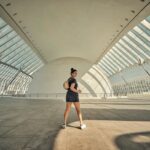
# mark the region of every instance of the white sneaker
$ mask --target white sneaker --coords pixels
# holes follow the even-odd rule
[[[64,129],[66,129],[66,124],[63,124],[61,127]]]
[[[82,129],[85,129],[86,128],[86,124],[84,124],[80,125],[81,130]]]

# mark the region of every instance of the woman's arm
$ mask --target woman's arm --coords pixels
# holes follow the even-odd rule
[[[78,93],[81,93],[81,90],[78,90],[73,87],[75,87],[75,83],[72,83],[70,87],[71,91]]]

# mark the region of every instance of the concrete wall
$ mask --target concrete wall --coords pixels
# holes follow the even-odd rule
[[[35,73],[33,77],[34,77],[33,80],[30,85],[27,93],[60,93],[65,92],[65,91],[62,86],[64,81],[70,76],[70,68],[73,67],[77,69],[78,71],[78,76],[77,80],[80,81],[81,76],[90,68],[92,64],[88,61],[80,58],[62,58],[60,59],[59,59],[49,63],[42,68],[37,72]]]

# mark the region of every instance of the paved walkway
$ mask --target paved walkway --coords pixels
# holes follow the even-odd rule
[[[79,124],[74,108],[72,108],[70,116],[68,121],[70,125],[65,129],[61,129],[60,125],[63,121],[63,113],[65,105],[64,101],[58,100],[36,100],[14,99],[6,98],[8,99],[0,99],[0,150],[150,150],[150,101],[146,100],[111,100],[107,101],[91,100],[82,100],[81,103],[82,110],[85,121],[88,127],[83,131],[78,128]]]

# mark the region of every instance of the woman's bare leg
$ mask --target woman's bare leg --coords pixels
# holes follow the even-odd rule
[[[72,102],[66,102],[66,108],[64,114],[64,120],[65,126],[67,124],[67,120],[70,112],[70,107],[71,109]]]
[[[80,108],[80,103],[78,102],[74,102],[74,105],[79,119],[80,123],[81,126],[83,123],[82,114]]]

